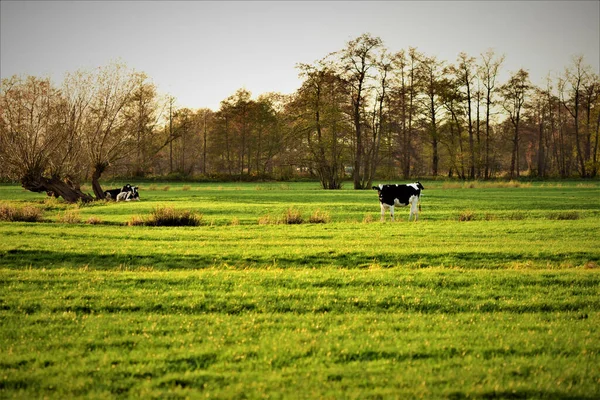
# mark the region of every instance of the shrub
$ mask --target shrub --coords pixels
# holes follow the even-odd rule
[[[190,185],[187,185],[183,186],[182,190],[184,191],[188,191],[192,188],[191,187]]]
[[[35,207],[31,206],[17,207],[6,204],[0,204],[0,221],[17,222],[37,222],[41,221],[42,217],[42,211]]]
[[[202,219],[202,215],[196,214],[186,210],[176,210],[171,207],[161,207],[159,206],[154,209],[149,218],[145,221],[145,225],[152,226],[200,226]]]
[[[287,211],[283,214],[281,222],[284,224],[302,224],[304,221],[302,216],[300,210],[293,208],[295,207],[291,207],[286,210]]]
[[[329,213],[321,211],[322,210],[316,209],[310,217],[309,220],[310,223],[329,223],[331,220]]]
[[[156,191],[158,189],[156,184],[152,184],[150,185],[148,190],[152,191]]]

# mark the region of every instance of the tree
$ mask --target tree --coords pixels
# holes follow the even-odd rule
[[[343,103],[345,95],[344,82],[331,68],[323,63],[314,66],[305,64],[298,65],[304,81],[294,101],[297,115],[295,126],[295,131],[306,138],[306,145],[311,163],[324,189],[340,189],[343,174],[342,155],[342,144],[344,120],[342,113]]]
[[[490,165],[491,119],[491,113],[494,102],[494,94],[496,91],[496,80],[500,67],[504,60],[504,56],[496,57],[493,50],[488,50],[486,53],[482,54],[481,64],[479,67],[479,76],[485,91],[485,141],[484,164],[484,178],[486,179],[490,178]]]
[[[512,141],[512,149],[510,171],[509,175],[511,179],[520,176],[519,167],[519,141],[521,113],[524,106],[526,97],[530,88],[529,75],[527,71],[521,69],[509,77],[508,82],[501,86],[500,91],[503,97],[503,106],[508,114],[511,123],[514,129],[514,133]]]
[[[423,104],[427,112],[424,116],[424,120],[432,148],[432,176],[438,176],[439,158],[438,146],[439,140],[438,123],[438,119],[441,106],[440,95],[443,90],[443,84],[442,73],[444,62],[438,61],[436,57],[429,57],[422,60],[420,64],[420,72],[424,95]]]
[[[104,199],[104,194],[99,181],[102,174],[110,165],[130,157],[136,144],[136,136],[130,128],[125,110],[135,99],[134,93],[147,78],[144,74],[128,71],[125,65],[117,63],[113,63],[106,67],[100,67],[93,73],[82,71],[68,76],[66,82],[69,94],[69,99],[79,99],[87,105],[81,109],[83,122],[79,136],[92,169],[92,185],[94,193],[97,199]]]
[[[370,78],[368,74],[371,69],[376,66],[377,58],[376,53],[382,48],[383,44],[381,39],[368,34],[364,34],[359,37],[349,42],[347,46],[342,52],[341,62],[342,66],[343,76],[350,90],[351,102],[351,114],[354,127],[354,158],[353,179],[354,189],[364,189],[368,187],[368,178],[366,169],[364,164],[365,150],[365,140],[363,136],[364,111],[365,107],[369,103],[366,97],[370,88],[367,86]]]
[[[476,77],[474,70],[474,64],[475,60],[473,57],[469,57],[466,53],[459,53],[458,64],[454,71],[459,81],[461,86],[464,90],[464,99],[467,104],[466,111],[468,126],[469,159],[469,178],[473,179],[475,178],[476,158],[476,152],[474,142],[473,120],[472,116],[473,112],[472,108],[473,96],[473,82]]]
[[[409,48],[408,52],[402,51],[396,54],[393,58],[393,63],[394,81],[390,95],[392,106],[391,112],[399,130],[396,142],[396,152],[395,157],[399,162],[402,175],[406,180],[410,175],[415,132],[413,128],[417,113],[416,98],[417,97],[419,60],[425,57],[414,48]]]
[[[32,77],[22,78],[15,76],[9,79],[3,79],[0,95],[0,162],[11,177],[19,179],[25,189],[36,192],[46,192],[57,197],[61,197],[68,202],[75,202],[79,200],[86,202],[93,200],[92,197],[82,192],[78,183],[83,173],[80,142],[77,136],[82,117],[77,107],[85,107],[85,104],[69,103],[60,91],[51,84],[50,80]]]

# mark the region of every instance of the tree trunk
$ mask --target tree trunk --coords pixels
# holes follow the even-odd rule
[[[108,166],[108,162],[100,162],[95,165],[94,171],[92,177],[92,187],[97,200],[101,200],[105,198],[104,193],[100,184],[99,180],[102,174]]]
[[[49,195],[57,197],[62,197],[67,203],[74,203],[80,200],[87,203],[94,200],[91,196],[84,193],[77,187],[70,182],[68,183],[56,176],[49,178],[44,177],[38,172],[31,172],[24,176],[21,180],[22,187],[33,192],[45,192]]]

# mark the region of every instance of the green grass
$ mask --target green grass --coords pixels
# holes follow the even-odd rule
[[[315,183],[271,184],[155,184],[156,190],[140,185],[141,202],[69,205],[26,192],[14,185],[0,185],[0,202],[16,207],[31,206],[41,209],[43,222],[0,222],[0,398],[187,398],[512,398],[597,399],[600,395],[600,267],[600,185],[599,181],[499,185],[483,183],[455,184],[424,181],[423,211],[419,223],[407,223],[408,208],[397,208],[397,222],[380,223],[375,191],[320,191]],[[202,215],[202,225],[194,227],[126,226],[133,217],[148,217],[159,206]],[[291,208],[302,213],[303,224],[258,224],[261,217],[283,218]],[[317,210],[328,217],[325,223],[308,222]],[[64,220],[65,212],[76,212],[80,222]]]

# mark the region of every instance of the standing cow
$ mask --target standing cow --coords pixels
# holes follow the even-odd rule
[[[420,199],[421,193],[424,188],[420,182],[417,182],[409,184],[390,184],[375,186],[371,187],[378,192],[381,209],[381,221],[385,221],[385,210],[389,208],[392,222],[394,219],[394,206],[403,206],[410,205],[411,207],[409,217],[409,222],[413,215],[415,216],[414,221],[418,221],[418,213],[420,210]]]

